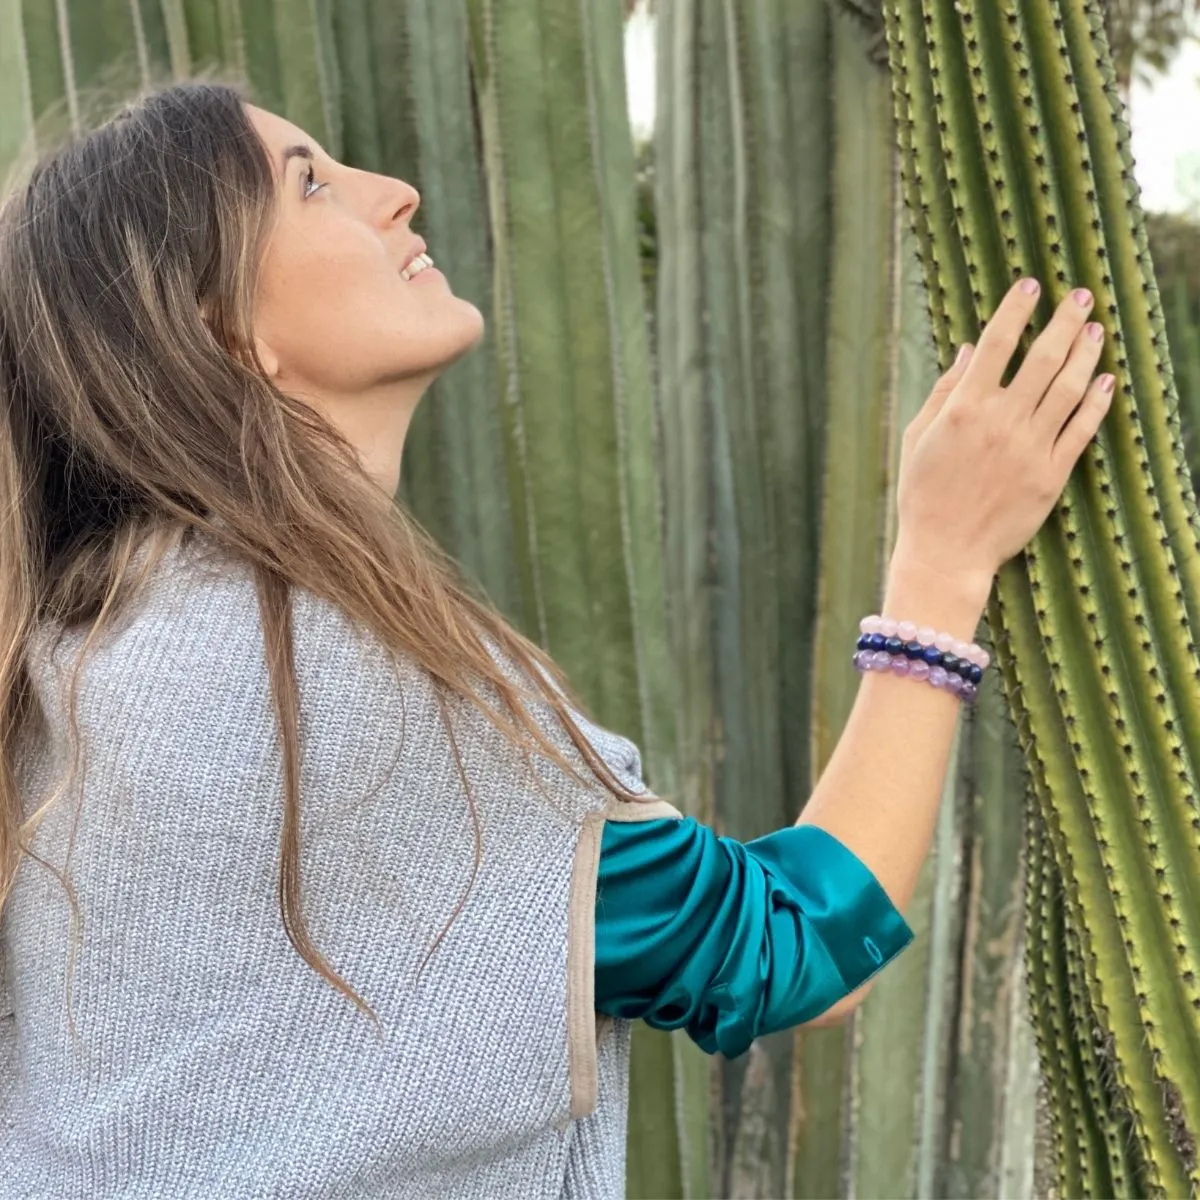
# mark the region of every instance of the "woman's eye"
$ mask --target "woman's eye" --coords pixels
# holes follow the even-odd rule
[[[315,169],[311,164],[302,177],[305,182],[304,197],[305,199],[321,187],[325,186],[324,183],[317,184],[315,180]]]

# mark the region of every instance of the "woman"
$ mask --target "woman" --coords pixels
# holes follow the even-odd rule
[[[1103,339],[1086,292],[1067,296],[1008,387],[999,383],[1038,300],[1034,281],[1019,281],[904,433],[899,525],[878,640],[843,738],[798,824],[742,846],[681,815],[643,785],[636,746],[584,720],[552,661],[469,594],[421,531],[392,503],[410,414],[432,380],[480,340],[483,319],[432,266],[411,226],[420,198],[409,184],[338,164],[304,131],[217,85],[165,88],[44,161],[5,209],[0,236],[0,655],[4,985],[0,998],[0,1179],[14,1196],[619,1196],[623,1191],[629,1033],[633,1018],[685,1031],[707,1051],[738,1055],[762,1032],[841,1019],[912,936],[902,916],[928,848],[957,714],[987,660],[970,642],[998,567],[1034,535],[1109,406],[1112,376],[1092,379]]]

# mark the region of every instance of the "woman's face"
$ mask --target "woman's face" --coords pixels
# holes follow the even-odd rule
[[[311,137],[286,119],[248,104],[248,115],[268,151],[276,176],[277,220],[265,247],[253,322],[260,358],[282,391],[317,404],[386,473],[399,470],[399,451],[412,409],[433,379],[480,340],[484,327],[483,315],[470,303],[456,296],[441,271],[427,268],[407,282],[400,271],[424,244],[409,226],[421,200],[416,190],[400,180],[349,167],[329,157]],[[430,245],[427,252],[436,261],[439,247]]]

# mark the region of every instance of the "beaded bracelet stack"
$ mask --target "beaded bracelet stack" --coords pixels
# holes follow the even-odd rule
[[[918,627],[914,623],[873,615],[862,619],[853,664],[857,670],[890,671],[894,674],[911,678],[951,692],[968,704],[975,702],[980,679],[990,660],[987,651],[974,643],[968,643],[930,627]]]

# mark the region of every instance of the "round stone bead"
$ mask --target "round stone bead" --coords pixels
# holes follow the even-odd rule
[[[942,665],[947,672],[956,675],[958,674],[959,664],[961,660],[952,653],[948,651],[943,654]]]
[[[935,640],[935,645],[945,652],[950,651],[953,644],[956,639],[950,634],[944,631],[938,633]]]
[[[917,634],[917,640],[927,646],[933,645],[935,641],[937,631],[930,627],[919,627]]]
[[[917,659],[922,658],[925,648],[920,642],[913,640],[904,645],[903,651],[906,656],[911,659]]]
[[[910,621],[900,621],[897,626],[897,636],[906,642],[915,640],[917,633],[917,627],[915,623]]]
[[[927,662],[922,659],[916,659],[911,662],[909,677],[915,680],[924,680],[928,678],[930,672],[930,668]]]
[[[946,684],[948,677],[947,673],[941,666],[932,666],[928,678],[929,683],[935,687],[939,688],[943,688]]]
[[[903,642],[897,637],[887,637],[884,648],[887,653],[894,656],[902,655],[903,651]]]
[[[983,672],[983,668],[977,664],[972,664],[970,670],[968,678],[971,683],[977,686],[981,680]]]
[[[971,677],[971,671],[974,665],[966,659],[959,659],[958,673],[965,681],[969,681]]]
[[[896,636],[897,630],[897,623],[894,618],[882,617],[880,621],[880,632],[887,638],[892,638]]]
[[[981,648],[979,650],[979,654],[976,661],[982,669],[986,669],[990,662],[990,657],[987,651]]]
[[[876,632],[869,635],[868,640],[868,649],[878,652],[883,650],[886,643],[886,638],[880,632]]]
[[[965,682],[959,674],[955,673],[948,673],[945,684],[946,689],[956,694],[959,694]]]
[[[902,655],[893,657],[890,668],[893,674],[900,676],[908,676],[911,665],[910,660]]]
[[[951,651],[957,658],[971,661],[971,644],[960,640],[956,639],[951,647]]]
[[[860,632],[867,634],[874,634],[880,632],[880,625],[881,621],[880,617],[873,615],[863,618],[860,624]]]
[[[866,669],[864,663],[864,657],[867,651],[859,650],[852,657],[852,662],[855,669],[860,672]]]
[[[872,665],[874,669],[881,672],[889,669],[891,664],[891,658],[886,652],[880,651],[873,654],[872,659]]]
[[[869,635],[865,634],[860,634],[860,635],[856,642],[856,646],[858,650],[863,650],[868,648],[869,640]]]
[[[923,653],[923,658],[931,667],[940,666],[943,656],[942,651],[934,646],[926,646]]]
[[[963,685],[962,690],[960,694],[963,701],[970,704],[975,702],[977,694],[977,689],[975,684],[968,682]]]

